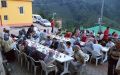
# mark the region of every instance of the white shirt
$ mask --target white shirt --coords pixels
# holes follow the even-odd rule
[[[102,47],[102,45],[98,44],[93,44],[93,47],[94,51],[101,55]]]
[[[65,52],[68,53],[69,56],[73,56],[74,53],[72,47],[68,48],[69,47],[65,46]]]
[[[76,39],[72,38],[70,40],[72,47],[74,44],[75,40]]]
[[[114,46],[115,44],[114,43],[110,41],[111,42],[109,42],[105,45],[110,48]]]

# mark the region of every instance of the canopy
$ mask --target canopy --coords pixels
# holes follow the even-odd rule
[[[89,30],[93,31],[93,29],[95,33],[98,33],[99,30],[99,26],[93,26],[95,27],[87,28],[87,30]],[[120,31],[110,28],[110,33],[116,32],[116,33],[120,34]],[[105,26],[101,26],[102,31],[105,32],[103,31],[107,28]]]

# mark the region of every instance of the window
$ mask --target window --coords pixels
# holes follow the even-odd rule
[[[6,15],[4,15],[4,20],[8,20],[8,16]]]
[[[5,1],[1,1],[1,7],[7,7],[7,2]]]
[[[24,11],[23,7],[19,7],[19,11],[21,15],[22,13],[23,15]]]

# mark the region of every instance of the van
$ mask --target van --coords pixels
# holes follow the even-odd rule
[[[42,18],[40,15],[36,14],[32,14],[33,23],[40,23],[40,21]]]
[[[46,27],[50,27],[51,25],[51,23],[46,19],[41,19],[40,22],[40,24]]]

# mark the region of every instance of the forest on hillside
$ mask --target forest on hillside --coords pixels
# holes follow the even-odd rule
[[[100,17],[100,12],[102,1],[103,0],[34,0],[33,3],[33,13],[38,14],[39,14],[45,18],[49,19],[51,18],[53,13],[56,13],[55,18],[58,19],[62,19],[63,23],[63,28],[66,28],[71,29],[71,28],[80,26],[87,27],[95,26],[99,17]],[[115,29],[120,30],[120,9],[119,11],[120,4],[120,0],[105,0],[104,11],[103,18],[103,22],[105,26],[109,26]]]

